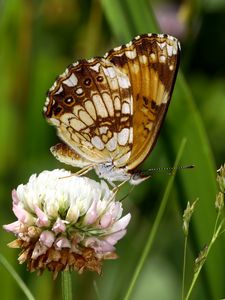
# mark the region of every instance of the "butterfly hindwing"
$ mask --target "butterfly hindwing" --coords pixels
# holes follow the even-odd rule
[[[48,99],[45,114],[51,124],[56,125],[58,134],[61,139],[82,158],[93,163],[103,163],[114,160],[117,167],[124,166],[129,158],[133,139],[132,129],[133,100],[129,78],[110,62],[102,58],[87,60],[83,60],[76,64],[69,67],[64,74],[59,77],[48,94]],[[62,161],[62,157],[61,152],[57,154],[58,147],[55,148],[53,154]]]

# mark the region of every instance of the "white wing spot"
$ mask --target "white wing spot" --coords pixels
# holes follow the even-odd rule
[[[124,74],[122,75],[118,74],[118,83],[121,88],[129,88],[130,86],[130,82],[127,76],[124,76]]]
[[[116,47],[112,50],[117,51],[121,50],[122,46],[117,46],[119,47]]]
[[[67,67],[63,74],[60,75],[61,78],[66,77],[69,73],[69,71]]]
[[[79,88],[75,91],[78,96],[82,95],[84,91],[83,90],[82,88]]]
[[[166,42],[162,42],[162,43],[159,42],[157,43],[161,50],[164,50],[162,49],[166,46]]]
[[[126,44],[126,47],[131,47],[133,43],[132,42],[131,40],[130,42]]]
[[[99,73],[100,63],[96,63],[95,65],[91,66],[90,65],[90,69],[94,70],[94,71]]]
[[[125,51],[125,55],[130,59],[135,59],[137,55],[136,49],[132,50],[134,51]]]
[[[108,117],[108,113],[104,104],[104,103],[99,95],[95,94],[97,95],[93,95],[92,100],[93,98],[94,105],[97,112],[97,115],[104,118],[107,117]]]
[[[57,83],[55,81],[53,85],[49,90],[49,91],[53,91],[57,85]]]
[[[127,103],[125,101],[122,105],[122,113],[125,114],[130,114],[131,113],[130,110],[130,105]]]
[[[54,93],[55,95],[60,94],[63,90],[62,86],[60,85],[59,89]]]
[[[109,151],[114,151],[116,149],[117,145],[117,133],[114,133],[113,137],[107,142],[106,147]]]
[[[172,65],[170,65],[169,68],[170,71],[173,71],[174,70],[174,66]]]
[[[124,145],[126,145],[128,141],[130,132],[129,128],[123,128],[118,134],[118,143],[123,146]]]
[[[176,55],[178,51],[177,46],[177,44],[174,44],[173,49],[173,55]]]
[[[110,77],[112,79],[116,77],[116,73],[113,67],[106,67],[108,68],[103,68],[103,70],[106,76]]]
[[[166,62],[166,57],[163,55],[162,54],[159,58],[159,62],[164,63]]]
[[[50,102],[50,101],[49,97],[47,97],[45,102],[45,106],[47,106]]]
[[[63,83],[70,87],[76,86],[78,81],[78,80],[74,73],[72,73],[67,79],[63,81]]]
[[[172,46],[168,44],[167,45],[167,50],[168,56],[172,56],[173,52],[173,46]]]
[[[92,136],[91,142],[97,149],[102,150],[103,150],[105,145],[104,144],[101,139],[97,136],[93,137]]]
[[[168,92],[164,92],[164,94],[161,102],[163,103],[167,103],[169,99],[169,96]]]
[[[111,78],[108,83],[109,83],[111,89],[113,90],[117,90],[118,88],[118,83],[116,78]]]
[[[101,126],[103,127],[99,127],[99,130],[100,134],[106,134],[109,128],[106,126]]]

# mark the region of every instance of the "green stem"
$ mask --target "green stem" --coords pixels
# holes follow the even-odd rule
[[[101,299],[99,291],[97,284],[97,283],[94,279],[93,284],[96,295],[96,299],[99,300]]]
[[[128,300],[130,297],[138,278],[143,267],[145,261],[152,247],[152,245],[156,236],[162,217],[164,213],[169,196],[174,180],[174,176],[171,176],[169,180],[165,191],[157,214],[153,225],[149,234],[149,236],[146,244],[142,254],[136,268],[132,278],[126,294],[124,298],[124,300]],[[183,152],[186,143],[186,139],[183,139],[177,155],[174,167],[176,168]]]
[[[61,275],[62,285],[62,298],[65,300],[72,300],[72,291],[71,276],[70,271],[63,271]]]
[[[16,272],[6,259],[0,254],[0,262],[11,275],[15,280],[21,289],[29,300],[35,300],[34,296],[33,296],[28,288],[23,281]]]
[[[187,243],[188,237],[189,236],[185,235],[184,248],[184,252],[183,267],[182,282],[182,300],[184,299],[185,287],[185,283],[186,269],[186,265],[187,249]]]
[[[224,218],[220,223],[217,229],[218,230],[214,230],[214,233],[209,245],[206,253],[204,262],[200,265],[198,269],[194,274],[193,279],[191,283],[190,287],[185,298],[185,300],[188,300],[194,287],[197,280],[199,276],[201,270],[207,258],[212,246],[220,234],[221,233],[221,229],[224,223]],[[218,222],[218,220],[215,221]]]

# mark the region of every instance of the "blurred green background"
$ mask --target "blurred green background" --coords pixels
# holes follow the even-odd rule
[[[11,211],[11,190],[20,183],[26,183],[30,175],[46,169],[69,168],[57,162],[50,154],[49,148],[58,141],[55,130],[47,124],[42,115],[46,92],[52,85],[57,75],[61,74],[69,64],[79,59],[102,55],[111,48],[127,42],[137,34],[149,32],[162,32],[172,34],[180,39],[182,47],[181,66],[168,114],[156,147],[142,168],[173,166],[182,138],[186,138],[187,142],[180,164],[194,164],[196,169],[179,171],[176,176],[168,205],[151,252],[135,288],[132,299],[149,299],[172,300],[181,299],[182,262],[183,258],[182,214],[187,201],[192,201],[199,197],[197,208],[192,222],[188,253],[188,284],[193,268],[193,259],[210,239],[215,221],[214,203],[216,191],[216,170],[225,160],[224,130],[225,126],[225,0],[194,1],[99,0],[41,0],[1,0],[0,5],[0,67],[1,71],[0,88],[0,215],[1,225],[12,222],[16,219]],[[126,291],[150,230],[169,178],[167,174],[157,173],[149,180],[136,187],[124,202],[125,211],[131,211],[133,217],[128,228],[128,234],[118,245],[117,249],[119,256],[118,260],[105,262],[102,276],[88,273],[82,275],[72,274],[74,299],[122,299]],[[220,299],[225,297],[225,250],[223,235],[212,250],[191,299]],[[39,277],[26,271],[26,266],[17,264],[18,251],[8,248],[6,244],[14,238],[1,229],[1,253],[6,257],[23,279],[37,299],[60,299],[60,277],[54,283],[49,272]],[[1,299],[25,299],[23,294],[7,271],[0,265]],[[128,185],[122,192],[126,194],[129,190]],[[94,286],[98,286],[99,298],[96,293]]]

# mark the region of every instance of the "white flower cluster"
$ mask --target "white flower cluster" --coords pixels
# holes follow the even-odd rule
[[[77,254],[82,255],[83,249],[93,249],[95,257],[102,258],[108,253],[113,253],[115,249],[114,246],[126,233],[126,228],[130,220],[130,213],[121,218],[123,209],[122,208],[121,202],[115,200],[115,194],[108,187],[104,180],[99,183],[85,177],[79,177],[66,170],[56,170],[50,171],[45,171],[36,176],[36,174],[32,175],[26,185],[21,184],[12,192],[13,202],[13,211],[18,220],[15,222],[4,226],[5,229],[15,234],[19,240],[28,243],[33,243],[33,246],[29,248],[31,261],[43,256],[50,248],[59,251],[66,248],[71,252]]]

